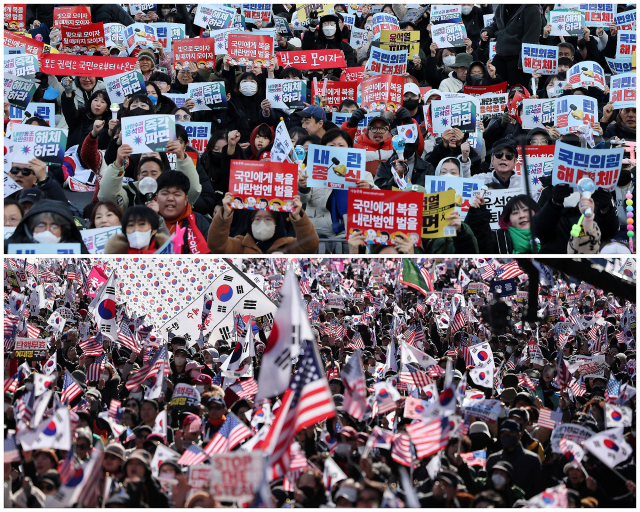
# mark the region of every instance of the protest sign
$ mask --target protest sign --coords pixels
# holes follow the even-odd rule
[[[312,86],[312,97],[315,99],[318,95],[321,96],[321,106],[323,106],[326,111],[330,112],[332,111],[337,112],[340,104],[346,99],[357,101],[357,90],[359,83],[357,82],[348,82],[326,81],[326,90],[324,87],[324,82],[322,85],[318,84],[319,92],[315,88],[315,82]],[[317,104],[315,100],[313,104]]]
[[[543,100],[529,99],[525,98],[522,102],[523,109],[521,114],[522,128],[529,130],[536,128],[546,128],[555,124],[555,99],[541,99]]]
[[[496,42],[490,42],[489,49],[489,57],[492,61],[495,58],[496,54]]]
[[[30,243],[8,243],[8,254],[17,255],[58,255],[81,254],[81,243],[60,243],[52,244]]]
[[[294,148],[293,144],[284,121],[280,121],[275,130],[275,134],[273,144],[271,150],[271,162],[285,162],[293,150]]]
[[[432,26],[432,40],[437,43],[438,48],[447,48],[459,46],[464,46],[464,41],[467,37],[466,29],[464,24],[446,23]]]
[[[200,465],[195,465],[189,466],[189,470],[188,485],[193,489],[200,491],[204,490],[209,493],[211,484],[211,475],[213,471],[212,466],[202,464]]]
[[[483,420],[489,423],[495,423],[497,420],[502,410],[502,406],[500,400],[480,399],[475,399],[465,398],[463,401],[461,410],[466,416],[474,417],[479,420]]]
[[[381,32],[380,47],[383,49],[391,51],[406,51],[409,60],[413,60],[419,53],[420,47],[420,31],[389,31],[385,30]]]
[[[175,104],[177,108],[181,108],[189,98],[189,94],[187,93],[183,94],[165,93],[163,95],[168,98],[172,100]]]
[[[55,127],[55,104],[49,103],[30,102],[26,109],[22,110],[14,107],[10,107],[10,119],[20,121],[18,122],[23,122],[33,116],[40,118],[47,122],[50,127]]]
[[[106,77],[133,71],[136,63],[138,59],[127,57],[113,57],[59,54],[44,54],[41,59],[41,71],[50,75],[75,76]]]
[[[464,94],[472,96],[482,96],[486,94],[499,94],[506,93],[507,86],[507,82],[501,82],[503,83],[493,85],[485,86],[464,86]]]
[[[347,65],[341,50],[319,50],[315,51],[295,51],[277,52],[278,64],[284,68],[292,66],[300,70],[306,70],[322,68],[346,68]]]
[[[366,244],[394,245],[399,234],[402,234],[410,238],[416,247],[420,242],[420,233],[423,214],[422,210],[423,194],[419,192],[412,192],[351,188],[349,192],[347,229],[349,236],[356,230],[364,234]]]
[[[133,150],[132,154],[138,154],[152,152],[165,152],[167,142],[176,140],[175,125],[175,116],[171,115],[157,115],[126,117],[121,118],[122,128],[122,143],[130,145]]]
[[[491,292],[497,297],[501,297],[513,295],[517,293],[517,289],[515,279],[505,279],[507,280],[495,281],[495,280],[490,283],[490,288]]]
[[[554,145],[545,145],[535,146],[527,145],[526,150],[527,174],[529,181],[529,189],[531,197],[537,201],[543,188],[541,177],[546,176],[550,176],[553,170],[553,165],[555,149]],[[522,165],[521,146],[518,146],[518,159],[516,165],[515,171],[517,175],[523,175],[522,170]]]
[[[277,33],[282,34],[286,37],[293,37],[293,33],[286,19],[282,17],[278,16],[274,16],[273,18]]]
[[[307,153],[307,187],[315,187],[341,189],[355,187],[358,181],[364,180],[366,161],[366,151],[362,149],[322,146],[310,144]]]
[[[190,39],[179,39],[174,41],[173,46],[173,64],[175,70],[185,69],[189,69],[190,63],[194,62],[199,69],[213,69],[215,65],[215,38],[192,38]]]
[[[67,183],[70,190],[76,192],[95,192],[95,187],[84,183],[78,180],[73,177],[69,176],[66,183]]]
[[[567,72],[567,79],[572,85],[574,89],[582,87],[582,88],[595,87],[604,91],[605,85],[604,71],[598,63],[590,61],[583,61],[571,67]]]
[[[144,79],[142,74],[139,70],[136,70],[105,77],[104,82],[107,92],[112,103],[116,103],[121,104],[125,101],[126,97],[138,93],[146,94],[146,87],[144,83]]]
[[[227,42],[229,34],[230,34],[236,30],[233,28],[229,28],[225,29],[215,30],[210,31],[210,35],[215,41],[215,51],[218,55],[226,54],[227,50]]]
[[[522,56],[523,72],[528,73],[538,72],[544,75],[554,75],[557,73],[558,47],[554,46],[538,45],[522,43]]]
[[[180,39],[185,39],[185,28],[184,24],[178,23],[154,23],[154,27],[156,31],[156,37],[162,44],[165,52],[172,52],[172,43]]]
[[[266,97],[271,103],[271,108],[278,108],[283,109],[294,108],[303,108],[306,100],[306,92],[307,86],[305,81],[301,80],[271,79],[267,78],[266,82],[267,86]]]
[[[35,73],[39,71],[39,66],[37,57],[31,54],[26,54],[22,55],[10,55],[4,57],[4,69],[5,73],[17,77],[26,77],[31,78],[35,76]]]
[[[26,14],[27,4],[5,4],[4,9],[4,24],[5,30],[16,31],[26,29]]]
[[[355,28],[355,27],[351,30],[350,43],[351,47],[356,50],[364,46],[368,41],[369,31],[363,29]]]
[[[432,24],[449,23],[462,23],[461,12],[461,5],[432,5],[431,7],[430,20]]]
[[[475,132],[476,128],[476,106],[475,102],[460,98],[459,99],[436,100],[431,102],[432,126],[434,133],[442,133],[448,129],[458,128],[464,133]]]
[[[244,65],[267,66],[273,55],[273,37],[254,35],[245,33],[241,34],[234,33],[229,35],[227,52],[230,59],[230,64],[235,65]]]
[[[592,179],[597,187],[610,191],[614,190],[620,176],[621,163],[624,153],[624,148],[599,149],[580,148],[557,141],[555,146],[554,165],[552,180],[553,185],[566,183],[575,189],[579,180],[585,177]]]
[[[23,55],[27,53],[25,49],[26,48],[17,48],[5,47],[4,50],[4,55]]]
[[[91,24],[91,14],[89,6],[72,6],[70,7],[54,7],[53,18],[53,27],[69,26],[76,27]]]
[[[230,27],[234,19],[236,13],[236,9],[224,5],[208,4],[198,4],[194,20],[194,24],[209,30],[218,29],[225,29]]]
[[[550,35],[555,36],[582,36],[582,29],[585,25],[585,16],[584,12],[566,9],[555,10],[549,11],[547,15],[548,22],[551,26],[551,30]]]
[[[16,351],[13,357],[23,357],[30,360],[43,360],[48,359],[48,354],[47,339],[28,338],[24,338],[16,337],[14,350]]]
[[[205,111],[210,109],[215,110],[226,108],[227,104],[227,99],[224,82],[221,81],[217,82],[198,82],[188,84],[188,97],[194,101],[195,106],[192,110],[193,112],[203,110]]]
[[[298,169],[297,164],[241,160],[231,160],[231,167],[229,181],[229,192],[235,197],[230,207],[236,209],[263,210],[290,212],[293,208],[292,204],[293,198],[297,193]]]
[[[620,31],[617,38],[616,55],[616,59],[630,58],[636,49],[636,35],[635,31]]]
[[[490,26],[493,21],[495,15],[493,13],[491,14],[483,14],[483,17],[484,27],[486,27]]]
[[[326,15],[335,13],[333,5],[315,3],[313,4],[305,4],[300,6],[296,11],[300,25],[308,26],[311,18],[311,13],[316,13],[319,18]]]
[[[242,4],[242,13],[247,21],[252,22],[259,21],[263,22],[263,24],[271,22],[272,8],[272,4]]]
[[[555,107],[556,127],[561,134],[577,132],[580,127],[584,125],[590,125],[592,128],[596,120],[598,113],[597,103],[593,98],[579,95],[574,95],[555,98]]]
[[[203,154],[211,135],[211,122],[184,122],[180,121],[175,123],[181,125],[186,129],[190,146],[194,148],[199,154]]]
[[[377,13],[373,15],[372,26],[373,40],[379,40],[381,36],[381,32],[384,30],[389,31],[399,31],[400,28],[397,17],[391,14],[383,13]]]
[[[594,432],[587,428],[573,423],[563,423],[565,424],[558,425],[553,429],[550,440],[552,449],[554,453],[563,453],[560,447],[560,441],[563,439],[573,442],[581,446],[583,445],[584,441],[588,439],[594,435]]]
[[[404,89],[404,77],[392,75],[378,75],[365,80],[361,84],[361,100],[360,105],[369,112],[382,111],[390,111],[395,112],[398,108],[402,106]]]
[[[141,23],[135,23],[126,27],[123,33],[124,40],[126,44],[129,54],[133,53],[134,49],[138,48],[142,49],[147,48],[153,49],[153,42],[157,41],[155,30],[153,26]]]
[[[340,80],[344,82],[361,82],[363,73],[366,67],[362,66],[360,67],[346,68],[341,75]]]
[[[116,46],[120,46],[124,45],[124,34],[125,26],[119,23],[104,23],[103,28],[104,30],[105,46],[110,47]]]
[[[431,194],[451,190],[455,190],[455,210],[461,214],[462,221],[464,220],[468,212],[471,203],[484,184],[482,180],[445,175],[443,176],[424,176],[424,187],[427,193]]]
[[[614,4],[586,3],[579,3],[579,10],[585,13],[585,22],[588,27],[607,27],[614,22],[614,15],[615,13]]]
[[[5,198],[16,192],[22,190],[22,187],[15,182],[6,171],[4,174],[4,198]]]
[[[28,164],[31,159],[36,158],[48,164],[62,164],[64,157],[67,139],[68,130],[59,129],[51,127],[44,127],[36,125],[28,125],[20,124],[13,127],[12,136],[12,141],[14,145],[12,158],[14,163]]]
[[[85,229],[80,231],[85,246],[90,254],[104,254],[104,249],[109,238],[114,235],[121,234],[122,230],[120,226],[113,227],[108,227],[89,229]]]
[[[454,212],[455,202],[455,190],[447,190],[447,191],[424,195],[423,202],[422,238],[438,238],[452,236],[456,236],[455,227],[449,226],[450,220],[446,219]]]
[[[406,72],[407,64],[407,55],[406,51],[390,51],[380,48],[372,47],[370,57],[367,62],[366,69],[371,75],[402,75]]]
[[[485,96],[481,96],[477,98],[480,107],[479,116],[484,119],[486,117],[501,117],[505,110],[508,104],[508,93],[499,94],[491,93]],[[467,89],[465,86],[465,93]]]
[[[10,32],[4,32],[4,48],[16,48],[25,47],[25,53],[36,55],[39,59],[45,51],[45,43],[17,34],[14,34]]]
[[[490,226],[492,230],[496,230],[500,229],[499,220],[505,206],[511,198],[524,193],[523,189],[501,189],[499,190],[487,190],[484,195],[485,204],[491,215],[490,222]]]
[[[266,455],[260,451],[247,452],[237,451],[233,452],[214,454],[211,458],[211,482],[210,493],[218,499],[229,502],[241,503],[250,502],[254,497],[264,474],[264,467]]]
[[[105,44],[103,23],[94,23],[75,27],[60,26],[62,41],[61,48],[69,50],[77,54],[92,54],[97,51],[99,46],[104,46]]]
[[[381,112],[378,111],[365,115],[364,119],[360,120],[357,127],[357,134],[365,133],[370,120],[381,115]],[[342,113],[334,112],[332,115],[333,121],[338,127],[342,127],[343,123],[349,121],[353,113]]]
[[[605,56],[605,59],[613,75],[631,72],[632,70],[632,58],[614,59]]]
[[[636,26],[636,9],[633,9],[619,13],[614,15],[614,22],[618,31],[631,31],[635,30]]]
[[[617,109],[636,106],[636,73],[626,73],[611,77],[610,84],[610,100],[613,104],[614,108]]]

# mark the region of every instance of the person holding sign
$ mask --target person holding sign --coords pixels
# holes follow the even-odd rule
[[[107,92],[103,89],[95,90],[90,97],[86,107],[77,109],[74,99],[74,92],[75,88],[73,82],[70,77],[66,77],[62,81],[65,92],[61,98],[62,111],[67,123],[70,128],[66,146],[70,147],[82,143],[86,136],[94,130],[95,121],[102,121],[101,129],[94,136],[99,138],[98,145],[100,149],[106,149],[109,142],[108,123],[104,123],[111,118],[111,113],[109,107],[111,103]]]
[[[332,14],[323,16],[318,19],[316,10],[310,14],[310,24],[307,32],[302,40],[302,51],[317,50],[334,49],[342,52],[348,67],[356,67],[356,58],[354,50],[349,44],[344,42],[342,32],[339,26],[339,20],[337,16]],[[343,73],[341,69],[337,68],[332,70],[332,74],[339,77]],[[317,30],[320,25],[320,31]]]

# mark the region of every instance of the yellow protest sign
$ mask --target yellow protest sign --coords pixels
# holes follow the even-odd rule
[[[449,226],[450,221],[446,218],[455,211],[455,191],[452,189],[447,191],[430,194],[424,194],[423,211],[422,238],[439,238],[452,236],[456,236],[456,232],[455,228]]]
[[[404,50],[408,52],[409,60],[413,60],[414,56],[419,54],[420,44],[420,31],[395,31],[381,30],[380,47],[385,50],[392,51],[399,51]]]
[[[323,4],[305,4],[296,11],[298,15],[298,21],[301,25],[306,24],[309,20],[312,12],[316,11],[318,18],[322,17],[322,16],[335,13],[333,5]]]

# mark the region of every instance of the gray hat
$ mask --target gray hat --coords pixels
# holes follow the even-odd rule
[[[111,454],[124,461],[125,459],[125,449],[120,443],[112,442],[106,446],[105,450],[105,454]]]
[[[458,53],[455,58],[455,62],[453,66],[451,67],[455,68],[462,67],[469,68],[473,61],[473,58],[471,54],[465,53]]]
[[[86,374],[80,370],[75,370],[71,375],[78,381],[85,384]]]
[[[454,370],[453,375],[453,379],[462,379],[462,373],[458,370]]]
[[[491,437],[491,435],[487,424],[481,421],[476,421],[470,425],[468,435],[481,433]]]

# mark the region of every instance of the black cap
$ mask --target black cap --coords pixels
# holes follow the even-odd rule
[[[499,469],[506,472],[510,477],[513,481],[514,471],[514,469],[511,463],[501,460],[497,462],[493,466],[492,470]]]
[[[24,189],[19,193],[18,199],[18,203],[22,204],[26,202],[35,203],[40,200],[45,198],[44,192],[38,188],[34,187],[30,188]]]
[[[505,431],[516,432],[516,433],[520,432],[520,426],[515,420],[511,420],[507,419],[501,424],[500,428],[500,432]]]
[[[511,139],[506,138],[502,138],[497,141],[493,145],[491,149],[491,154],[492,154],[501,149],[507,148],[511,149],[517,156],[517,146],[516,142]]]
[[[445,469],[438,472],[434,480],[436,481],[441,480],[446,482],[456,488],[460,482],[458,477],[456,473],[450,470]]]

